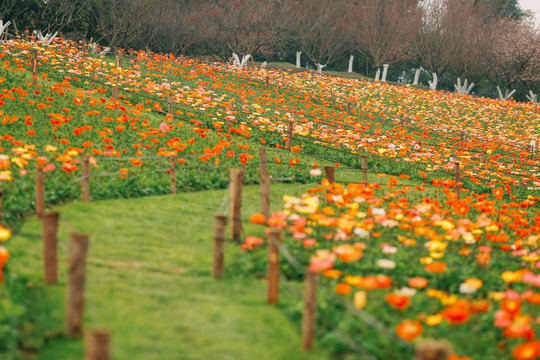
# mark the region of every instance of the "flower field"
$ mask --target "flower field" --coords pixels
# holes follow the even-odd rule
[[[258,183],[260,146],[267,146],[271,176],[293,182],[318,182],[301,197],[285,196],[283,210],[266,218],[256,215],[251,220],[281,230],[282,246],[295,261],[281,268],[288,279],[299,280],[305,269],[321,274],[322,300],[319,305],[319,340],[332,346],[342,359],[352,353],[375,359],[412,358],[413,343],[423,338],[447,339],[453,346],[452,359],[535,359],[540,357],[540,343],[536,334],[540,325],[540,271],[538,191],[540,184],[540,161],[536,151],[540,114],[534,104],[478,98],[415,88],[273,69],[239,69],[227,65],[130,51],[118,57],[97,55],[81,44],[56,39],[49,47],[23,38],[0,43],[0,122],[0,189],[3,194],[0,241],[0,276],[10,265],[9,243],[12,230],[35,209],[33,186],[37,167],[45,171],[45,200],[48,205],[79,199],[82,161],[87,157],[92,167],[92,199],[124,198],[170,193],[166,172],[171,173],[171,158],[178,175],[177,189],[184,192],[228,187],[228,168],[245,168],[245,183]],[[264,269],[265,232],[255,230],[242,244],[253,271]],[[323,178],[320,168],[325,165],[336,166],[337,182]],[[367,157],[368,182],[360,183],[361,157]],[[351,341],[346,344],[336,330]]]

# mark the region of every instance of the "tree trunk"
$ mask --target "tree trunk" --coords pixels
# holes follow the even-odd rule
[[[431,81],[429,81],[429,86],[431,90],[436,90],[438,82],[438,80],[437,73],[433,72],[433,80]]]
[[[389,65],[388,64],[384,64],[383,67],[383,72],[381,81],[384,82],[386,82],[387,73]]]
[[[413,85],[418,85],[419,83],[419,79],[421,71],[421,68],[418,68],[416,71],[414,80]]]

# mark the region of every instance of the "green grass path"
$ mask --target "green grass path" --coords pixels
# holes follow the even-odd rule
[[[31,318],[25,329],[25,346],[30,358],[42,360],[82,360],[83,345],[81,340],[70,340],[60,335],[63,330],[67,239],[71,231],[90,233],[85,316],[85,326],[106,326],[113,331],[113,356],[115,360],[187,359],[258,359],[324,359],[328,356],[319,348],[310,355],[299,351],[299,325],[290,321],[278,308],[266,305],[266,282],[249,277],[240,277],[230,274],[218,282],[211,277],[213,217],[224,200],[225,190],[125,200],[103,201],[90,204],[74,203],[58,207],[61,214],[60,237],[60,285],[46,286],[42,284],[42,264],[41,223],[34,219],[27,221],[18,235],[14,236],[9,245],[12,253],[12,270],[28,280],[27,285],[30,289],[29,311]],[[243,217],[259,211],[258,186],[249,186],[244,189]],[[236,262],[241,253],[237,245],[229,242],[226,253],[226,266]],[[273,207],[281,205],[282,190],[299,185],[273,185]],[[284,290],[282,298],[284,302],[300,302]]]

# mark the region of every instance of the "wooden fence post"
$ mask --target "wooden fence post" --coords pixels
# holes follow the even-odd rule
[[[114,100],[118,100],[118,88],[116,84],[113,84],[111,87],[112,96]]]
[[[230,169],[230,206],[231,228],[231,237],[233,241],[238,241],[241,239],[242,225],[241,213],[242,195],[242,188],[245,169]]]
[[[455,168],[454,179],[456,183],[455,188],[456,195],[459,200],[460,197],[460,191],[459,182],[461,181],[460,170],[460,164],[459,162],[455,162]]]
[[[35,199],[35,208],[37,219],[41,219],[44,213],[45,209],[44,183],[44,176],[43,169],[41,165],[36,165],[36,173],[35,184],[36,188]]]
[[[361,156],[362,166],[362,179],[363,183],[367,184],[367,155],[363,155]]]
[[[325,172],[325,176],[329,181],[330,183],[334,183],[335,181],[335,170],[334,166],[325,166],[324,168]]]
[[[44,255],[44,278],[46,283],[51,284],[58,284],[57,258],[58,236],[57,238],[58,228],[58,224],[59,212],[48,213],[43,215],[43,230],[42,235]]]
[[[215,215],[214,232],[214,251],[213,255],[214,259],[213,266],[213,278],[220,278],[224,276],[224,263],[225,241],[225,234],[227,219],[227,215],[220,213]]]
[[[347,102],[347,113],[350,114],[351,110],[351,106],[350,102]]]
[[[82,172],[81,189],[81,201],[86,202],[91,202],[90,178],[90,168],[89,157],[88,155],[84,155],[82,160],[82,164],[81,168]]]
[[[447,360],[451,354],[451,347],[449,343],[445,341],[427,339],[418,341],[415,347],[415,360]]]
[[[123,53],[120,49],[119,51],[118,49],[116,62],[117,68],[122,68],[122,57]]]
[[[88,236],[83,234],[72,233],[69,240],[68,255],[68,277],[66,303],[65,332],[69,336],[74,337],[78,337],[82,336],[83,330],[84,294],[86,271],[86,256],[88,248]]]
[[[38,54],[36,50],[33,50],[32,53],[32,58],[31,62],[32,70],[32,76],[33,82],[32,80],[33,85],[37,85],[37,81],[38,63]]]
[[[101,330],[93,329],[86,332],[85,331],[84,353],[84,360],[109,360],[112,358],[110,350],[110,332],[107,330]]]
[[[305,276],[305,283],[304,296],[305,306],[302,321],[302,350],[307,351],[312,351],[315,333],[315,323],[316,305],[317,273],[307,270]]]
[[[175,195],[176,193],[177,195],[176,176],[176,157],[172,156],[169,158],[170,168],[170,186],[171,194]]]
[[[231,123],[229,118],[227,116],[226,121],[227,134],[230,135],[231,135]]]
[[[272,227],[270,234],[268,236],[268,279],[268,283],[267,304],[273,305],[278,303],[279,293],[279,285],[280,263],[279,250],[278,243],[280,240],[280,236],[281,230]]]
[[[290,119],[287,123],[287,139],[286,146],[287,150],[291,150],[292,145],[293,129],[293,121],[291,120]]]
[[[264,215],[266,220],[268,220],[270,213],[270,178],[268,172],[266,152],[266,148],[261,146],[260,151],[260,200],[261,214]]]

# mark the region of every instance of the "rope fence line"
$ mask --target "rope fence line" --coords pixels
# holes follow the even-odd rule
[[[154,100],[155,100],[155,99],[154,98]],[[164,112],[163,111],[163,113],[164,113]],[[314,139],[314,138],[313,137],[313,139]],[[515,174],[514,173],[514,175],[515,175]]]

